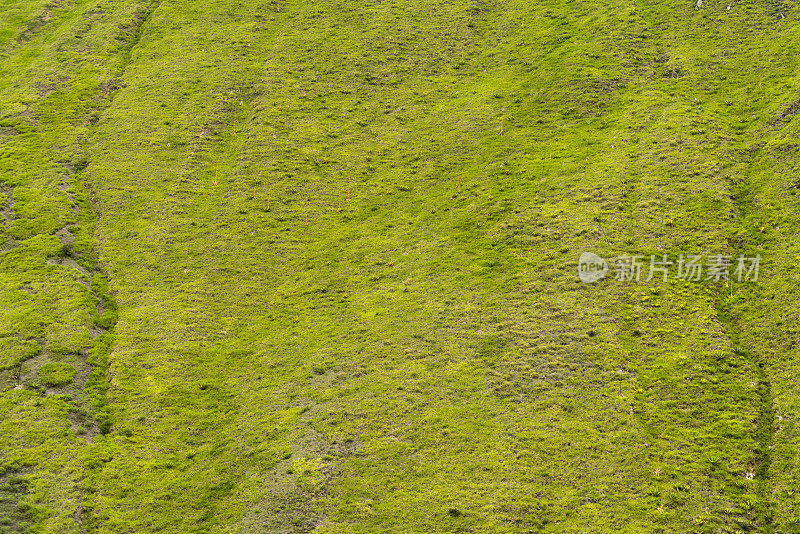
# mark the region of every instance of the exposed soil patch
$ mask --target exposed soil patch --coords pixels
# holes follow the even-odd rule
[[[43,27],[53,18],[53,12],[64,4],[66,0],[54,0],[45,7],[41,14],[29,21],[26,27],[17,38],[17,43],[24,43],[28,41]]]
[[[779,116],[771,120],[769,123],[772,126],[780,126],[785,124],[791,121],[796,114],[800,111],[800,97],[786,107]]]

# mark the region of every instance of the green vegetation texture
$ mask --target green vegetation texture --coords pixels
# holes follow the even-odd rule
[[[382,0],[2,0],[0,12],[0,532],[76,534],[169,533],[800,533],[800,159],[800,10],[789,0]],[[621,254],[761,254],[761,273],[757,282],[578,281],[577,257],[588,250],[609,258]]]

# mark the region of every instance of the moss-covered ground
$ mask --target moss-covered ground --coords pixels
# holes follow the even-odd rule
[[[800,11],[791,1],[346,0],[3,0],[0,14],[0,532],[29,533],[607,533],[800,533],[800,174]],[[578,281],[578,258],[584,251],[610,258],[625,254],[762,256],[758,281]]]

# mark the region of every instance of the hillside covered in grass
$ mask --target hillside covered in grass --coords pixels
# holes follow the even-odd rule
[[[800,179],[800,10],[789,0],[618,1],[442,0],[2,0],[0,18],[0,533],[171,533],[800,533]],[[581,283],[577,259],[586,251],[605,258],[695,255],[733,257],[730,276],[686,281],[674,276]],[[761,257],[758,279],[737,280],[732,271],[738,257]]]

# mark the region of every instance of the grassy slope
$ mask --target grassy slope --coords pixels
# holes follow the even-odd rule
[[[793,116],[779,118],[795,98],[795,11],[780,3],[662,3],[396,2],[391,3],[75,2],[56,6],[17,2],[4,11],[3,100],[2,177],[12,198],[2,263],[3,335],[9,389],[0,396],[4,478],[16,477],[4,505],[13,528],[53,532],[587,532],[732,532],[744,530],[791,532],[795,525],[793,391],[794,303]],[[581,285],[574,276],[575,260],[585,249],[601,253],[760,252],[768,259],[761,283],[744,286],[663,283]],[[79,371],[71,386],[44,396],[39,369],[47,360],[70,363]],[[70,223],[75,245],[54,234]],[[773,434],[772,412],[783,418]]]

